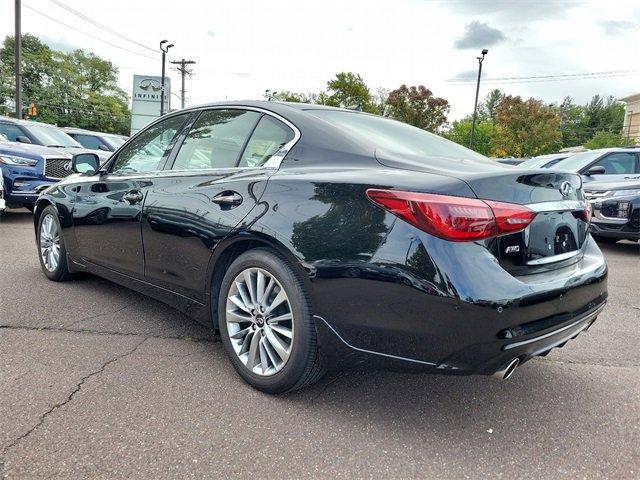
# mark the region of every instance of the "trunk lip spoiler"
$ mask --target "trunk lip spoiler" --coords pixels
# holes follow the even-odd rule
[[[524,205],[528,208],[538,213],[558,211],[577,210],[583,210],[589,206],[589,202],[585,200],[565,200],[561,201],[553,201],[530,204]]]

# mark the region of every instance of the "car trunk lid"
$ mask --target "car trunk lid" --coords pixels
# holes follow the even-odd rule
[[[479,199],[523,205],[537,213],[534,219],[523,231],[498,236],[484,242],[496,257],[503,268],[514,274],[521,275],[559,267],[578,258],[588,235],[589,222],[588,203],[585,199],[580,175],[565,172],[544,170],[523,170],[498,164],[489,160],[462,160],[438,158],[416,158],[391,156],[377,151],[376,156],[379,162],[390,167],[433,173],[454,177],[465,182]]]

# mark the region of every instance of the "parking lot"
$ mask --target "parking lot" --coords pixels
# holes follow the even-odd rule
[[[608,307],[588,333],[547,357],[531,360],[504,383],[487,377],[451,377],[379,372],[332,372],[316,386],[285,396],[268,396],[251,389],[235,374],[222,349],[207,329],[162,304],[98,278],[87,276],[60,285],[46,280],[39,270],[30,213],[17,211],[7,213],[0,226],[0,475],[9,478],[132,478],[238,477],[291,478],[306,476],[341,478],[480,478],[640,478],[640,295],[640,261],[637,244],[625,243],[603,246],[610,267]]]

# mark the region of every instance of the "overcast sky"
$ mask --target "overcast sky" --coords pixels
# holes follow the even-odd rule
[[[361,74],[374,93],[378,88],[396,89],[400,84],[424,85],[452,104],[450,119],[460,118],[472,110],[477,70],[476,56],[483,47],[489,49],[484,66],[480,96],[497,87],[508,93],[541,98],[548,102],[561,100],[568,95],[581,104],[595,94],[622,96],[640,92],[640,0],[581,1],[577,0],[452,0],[340,1],[154,0],[24,0],[22,31],[36,35],[52,47],[67,50],[81,47],[113,62],[120,72],[119,85],[130,94],[133,74],[160,75],[160,55],[142,46],[157,50],[158,42],[165,38],[175,44],[168,59],[195,59],[195,75],[187,81],[187,105],[217,100],[262,98],[265,89],[318,92],[337,71],[352,71]],[[491,78],[576,74],[621,71],[622,75],[599,78],[490,84]],[[13,0],[0,1],[0,35],[13,34]],[[68,12],[57,3],[62,3],[138,43],[132,43]],[[179,93],[179,75],[171,72],[174,93]],[[33,8],[82,32],[75,31],[37,13]],[[179,107],[179,99],[172,97],[172,107]],[[116,48],[97,39],[122,47]]]

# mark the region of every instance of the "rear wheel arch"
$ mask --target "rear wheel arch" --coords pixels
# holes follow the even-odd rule
[[[209,282],[205,289],[209,294],[209,301],[213,327],[218,330],[219,326],[217,310],[220,288],[226,272],[235,259],[247,251],[258,248],[267,249],[277,254],[287,261],[299,275],[306,287],[310,286],[309,272],[304,267],[298,258],[280,242],[270,237],[261,235],[238,235],[238,236],[226,239],[216,248],[209,262],[207,278]]]
[[[38,201],[35,205],[33,212],[33,216],[34,226],[37,229],[40,217],[43,211],[47,206],[51,205],[55,207],[51,201],[43,199]]]

